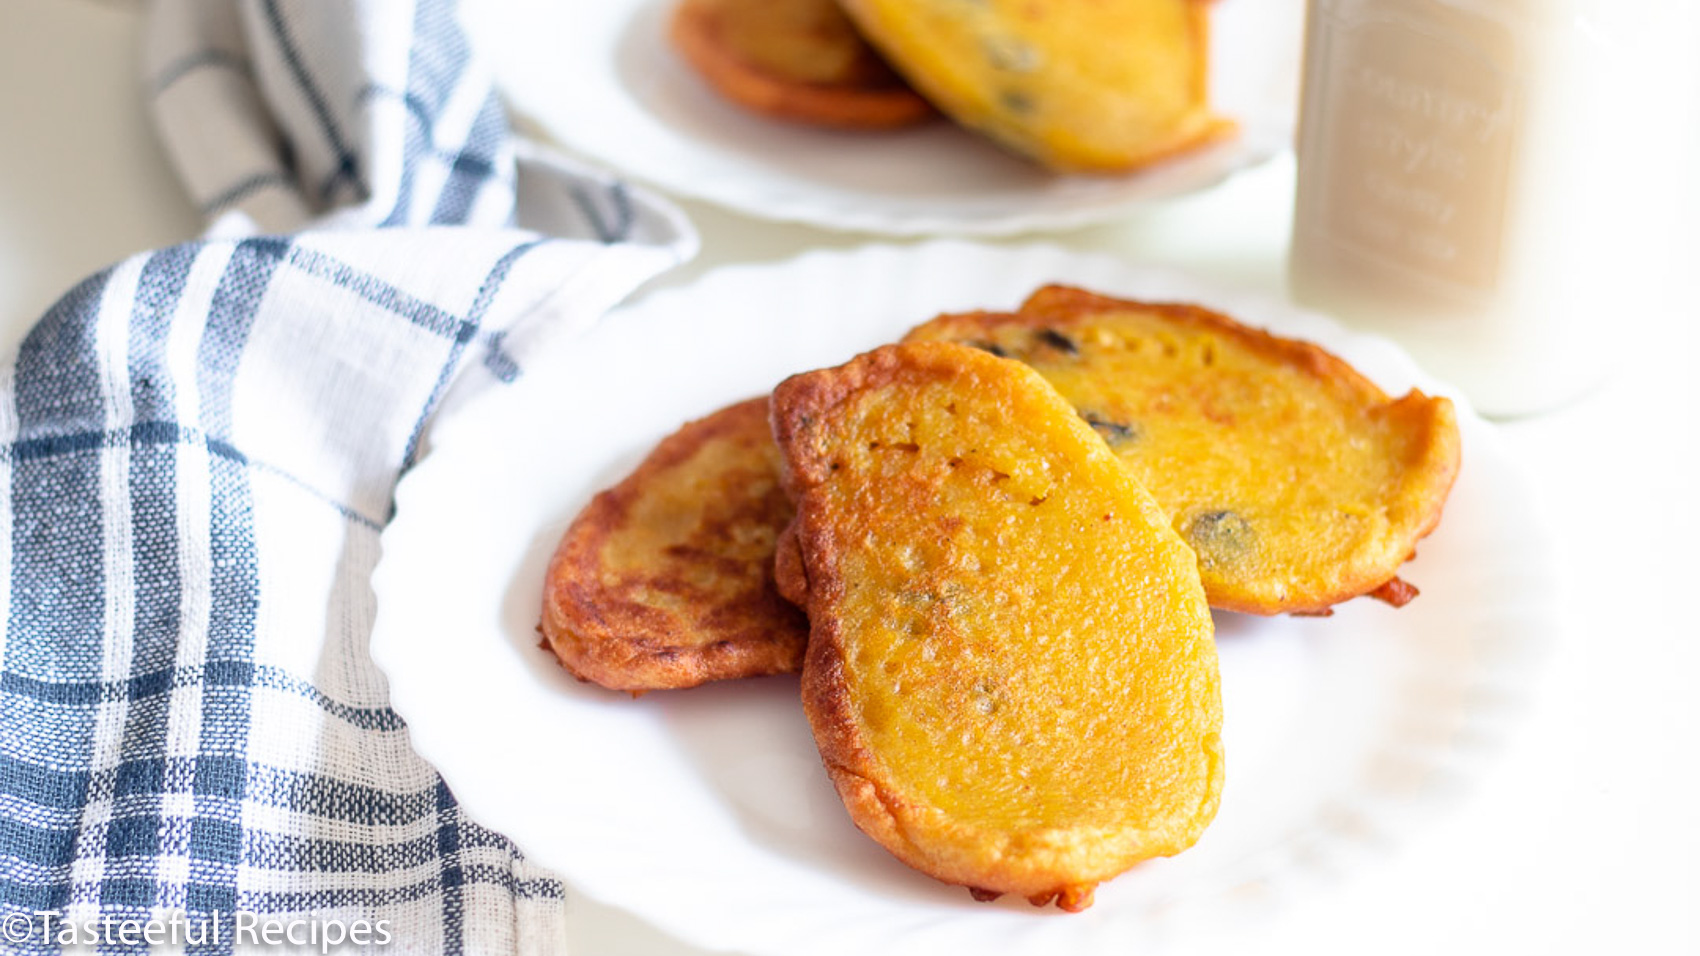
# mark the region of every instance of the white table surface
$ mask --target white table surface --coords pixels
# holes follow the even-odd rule
[[[1700,308],[1700,245],[1682,225],[1700,220],[1700,134],[1637,158],[1637,179],[1655,182],[1644,220],[1650,276],[1625,293],[1624,314],[1601,318],[1601,336],[1633,336],[1635,360],[1592,394],[1556,412],[1501,424],[1502,433],[1536,478],[1536,492],[1556,531],[1573,625],[1539,666],[1520,721],[1467,795],[1405,843],[1338,881],[1285,901],[1266,920],[1199,941],[1187,953],[1700,953],[1700,635],[1693,599],[1700,586]],[[151,132],[136,60],[141,5],[120,0],[5,0],[0,5],[0,302],[0,345],[11,348],[57,295],[86,274],[132,252],[192,238],[199,227]],[[1280,294],[1292,182],[1290,157],[1240,177],[1215,190],[1112,225],[1054,237],[1068,246],[1119,253],[1134,261],[1184,268],[1215,283]],[[847,247],[862,238],[763,223],[693,203],[682,203],[704,236],[702,258],[661,282],[677,284],[724,263],[776,260],[815,246]],[[619,954],[694,953],[628,916],[575,897],[570,932],[577,952]],[[1700,129],[1699,97],[1673,97],[1673,125]]]

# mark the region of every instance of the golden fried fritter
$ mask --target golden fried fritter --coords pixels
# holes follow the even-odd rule
[[[801,614],[777,594],[772,580],[775,539],[793,515],[779,480],[777,453],[769,432],[767,399],[758,397],[686,425],[663,441],[628,478],[594,498],[566,531],[547,570],[542,621],[544,637],[563,665],[578,677],[612,689],[633,691],[694,686],[711,680],[795,671],[800,667],[807,626]]]
[[[783,119],[831,127],[871,129],[900,127],[920,122],[934,115],[931,106],[908,86],[861,37],[833,0],[683,0],[675,11],[671,26],[672,43],[692,65],[721,95],[755,112]]]
[[[983,132],[1007,147],[1059,170],[1126,171],[1231,134],[1235,125],[1213,113],[1207,103],[1208,5],[1200,0],[1094,0],[843,0],[843,5],[869,40],[938,108],[967,127]]]
[[[951,343],[882,347],[838,368],[792,377],[773,393],[774,429],[798,515],[780,543],[780,588],[807,610],[811,628],[803,675],[803,703],[825,764],[855,824],[908,865],[984,898],[1007,892],[1075,911],[1090,905],[1094,886],[1146,858],[1176,853],[1192,844],[1214,815],[1222,783],[1221,716],[1212,624],[1192,554],[1153,501],[1057,392],[1027,367]]]
[[[1323,613],[1339,602],[1368,592],[1398,606],[1416,593],[1395,574],[1437,522],[1459,464],[1459,437],[1451,401],[1415,390],[1395,401],[1341,360],[1312,344],[1272,336],[1200,307],[1119,300],[1053,285],[1035,293],[1017,314],[983,313],[941,316],[912,331],[905,341],[942,340],[970,344],[1032,365],[1071,402],[1171,516],[1175,529],[1196,549],[1207,595],[1214,606],[1251,613]]]

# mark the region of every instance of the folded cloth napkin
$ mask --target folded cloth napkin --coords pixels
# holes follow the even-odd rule
[[[563,888],[501,836],[467,819],[439,775],[414,752],[366,646],[376,609],[368,583],[398,478],[426,451],[431,420],[522,373],[528,354],[585,327],[644,280],[692,255],[696,237],[675,211],[639,191],[515,142],[489,79],[445,0],[158,0],[148,13],[147,77],[163,140],[211,225],[207,240],[136,256],[80,283],[43,317],[0,371],[0,607],[7,608],[0,679],[0,951],[50,951],[100,917],[165,923],[193,953],[230,951],[238,919],[383,924],[388,953],[554,952],[563,945]],[[515,729],[515,760],[537,759]]]

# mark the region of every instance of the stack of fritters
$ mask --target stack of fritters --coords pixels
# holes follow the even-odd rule
[[[1215,114],[1208,106],[1208,4],[1202,0],[895,0],[682,0],[674,12],[672,42],[700,74],[726,98],[764,115],[818,125],[888,129],[931,116],[930,102],[959,123],[1022,155],[1058,170],[1112,172],[1133,169],[1232,134],[1235,124]]]
[[[1092,886],[1142,859],[1184,850],[1211,819],[1221,782],[1215,661],[1207,605],[1262,614],[1320,614],[1353,595],[1372,594],[1397,607],[1416,594],[1396,573],[1437,521],[1458,466],[1458,435],[1450,402],[1414,391],[1394,401],[1339,359],[1310,344],[1268,335],[1196,306],[1140,304],[1053,285],[1039,290],[1016,312],[943,315],[845,366],[792,377],[775,392],[692,423],[662,443],[636,473],[592,503],[567,532],[547,576],[543,629],[549,645],[575,675],[633,692],[803,667],[803,700],[825,763],[856,823],[909,865],[985,896],[1008,892],[1075,910],[1089,904]]]

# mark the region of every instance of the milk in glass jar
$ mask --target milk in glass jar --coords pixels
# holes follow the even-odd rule
[[[1396,338],[1431,372],[1458,385],[1480,410],[1514,416],[1552,407],[1586,390],[1606,368],[1597,334],[1625,265],[1614,192],[1602,177],[1623,167],[1624,140],[1613,132],[1629,120],[1619,50],[1595,22],[1597,0],[1310,0],[1290,281],[1295,299]]]

